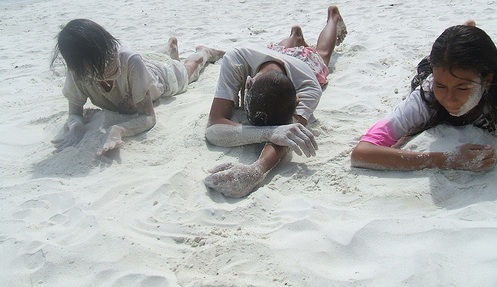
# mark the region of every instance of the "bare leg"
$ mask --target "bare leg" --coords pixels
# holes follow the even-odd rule
[[[212,63],[220,59],[224,55],[224,51],[206,47],[204,46],[196,46],[196,52],[188,57],[185,61],[184,64],[187,70],[189,79],[189,83],[196,81],[199,77],[200,73],[205,66],[208,62]]]
[[[293,26],[291,29],[291,33],[289,37],[283,40],[278,44],[280,45],[288,48],[293,47],[298,47],[302,46],[307,47],[309,46],[305,41],[302,30],[300,26]]]
[[[328,17],[326,25],[321,32],[318,38],[316,49],[319,54],[322,58],[326,65],[329,65],[330,59],[336,45],[339,45],[344,39],[347,33],[343,20],[340,14],[337,6],[329,6],[328,9]]]
[[[180,61],[179,60],[178,45],[177,38],[173,37],[170,37],[166,46],[158,50],[157,52],[162,53],[169,55],[172,59]]]

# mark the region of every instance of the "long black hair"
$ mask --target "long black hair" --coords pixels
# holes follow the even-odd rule
[[[497,49],[491,38],[481,29],[477,27],[464,25],[457,25],[448,28],[437,38],[432,47],[431,52],[428,58],[431,67],[445,67],[454,76],[454,69],[472,70],[483,78],[491,73],[495,73],[492,82],[484,95],[483,100],[490,104],[494,119],[497,108]],[[447,120],[449,114],[436,99],[432,91],[425,92],[421,83],[420,92],[423,100],[435,111],[428,123],[423,129],[427,129]]]
[[[113,60],[117,55],[118,48],[120,45],[119,41],[101,26],[93,21],[86,19],[75,19],[66,24],[59,33],[57,37],[57,41],[51,63],[52,68],[60,52],[64,60],[68,69],[73,71],[77,80],[82,80],[86,78],[92,77],[100,79],[104,78],[106,63]]]

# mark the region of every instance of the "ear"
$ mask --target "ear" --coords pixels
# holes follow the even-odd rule
[[[492,84],[494,77],[494,73],[493,72],[489,73],[486,77],[485,75],[484,82],[485,89],[490,88],[488,87]]]
[[[298,95],[296,95],[296,105],[297,107],[300,101],[300,99]]]
[[[247,78],[245,84],[245,89],[247,89],[247,90],[251,88],[255,80],[250,76],[247,76]]]

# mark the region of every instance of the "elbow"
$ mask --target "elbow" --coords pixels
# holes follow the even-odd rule
[[[219,137],[218,132],[215,126],[216,125],[209,125],[206,129],[205,133],[205,137],[207,141],[211,144],[218,146],[220,146],[218,139]]]
[[[359,161],[360,157],[361,159],[360,152],[357,146],[352,150],[351,157],[351,167],[360,167]]]
[[[147,117],[147,124],[146,131],[150,130],[151,129],[155,126],[157,121],[156,122],[156,118],[155,115],[154,115]]]
[[[351,156],[351,167],[364,168],[369,167],[367,159],[369,154],[368,144],[369,146],[370,144],[369,143],[361,142],[360,141],[352,151]]]
[[[150,123],[151,127],[150,128],[154,127],[155,126],[157,122],[155,114],[151,117]]]
[[[232,133],[229,129],[227,125],[217,124],[213,124],[215,125],[208,126],[205,132],[205,137],[208,142],[216,146],[225,147],[230,147],[234,146],[232,142],[236,135]]]

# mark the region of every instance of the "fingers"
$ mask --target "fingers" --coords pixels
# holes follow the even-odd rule
[[[313,133],[306,128],[302,126],[302,132],[310,139],[310,143],[312,146],[314,150],[318,150],[318,146]],[[314,154],[315,156],[315,153]]]
[[[209,173],[215,173],[229,169],[232,167],[233,167],[233,163],[222,163],[224,164],[220,164],[208,170]]]
[[[494,157],[489,157],[491,158],[486,158],[481,161],[481,165],[478,171],[485,171],[493,169],[496,163],[496,158]]]
[[[212,174],[208,176],[204,179],[204,185],[207,187],[215,190],[216,188],[216,184],[214,182],[214,175]]]
[[[211,174],[204,179],[205,186],[223,194],[225,197],[240,198],[246,196],[254,189],[254,187],[264,179],[264,173],[259,173],[257,169],[255,169],[251,166],[247,166],[239,164],[226,163],[228,164],[222,164],[216,167],[219,171]]]
[[[220,192],[223,192],[225,188],[225,185],[230,186],[234,179],[233,178],[233,172],[230,171],[228,167],[224,169],[220,170],[213,173],[208,176],[204,179],[204,183],[207,187],[211,188]],[[220,165],[217,167],[221,166],[226,167],[230,165],[229,163],[227,164]]]
[[[102,147],[103,148],[100,148],[98,149],[96,154],[98,155],[96,156],[101,156],[105,155],[105,153],[109,150],[106,150],[106,149]]]
[[[493,150],[493,149],[490,145],[472,144],[465,144],[460,147],[469,150]]]
[[[304,150],[306,149],[301,149],[299,145],[297,144],[295,139],[291,138],[290,139],[290,140],[287,145],[288,145],[288,147],[298,155],[301,156],[302,154],[302,150],[306,151]],[[294,136],[289,136],[292,137]],[[306,155],[307,157],[307,154]]]
[[[298,147],[307,157],[314,156],[316,155],[317,145],[317,144],[312,133],[303,126],[300,124],[298,124],[295,133],[290,134],[289,137],[292,141],[296,143]],[[303,153],[297,152],[296,153],[300,155]],[[291,148],[295,151],[295,146]]]
[[[114,149],[122,147],[124,143],[122,140],[117,140],[119,141],[114,141],[106,142],[101,148],[97,150],[97,154],[98,156],[102,156],[109,151]]]
[[[68,137],[70,138],[66,138],[59,140],[55,140],[51,142],[53,143],[57,153],[64,149],[71,146],[75,145],[76,143],[72,137]]]
[[[493,148],[487,145],[488,146],[484,146],[484,150],[481,151],[481,156],[483,156],[483,158],[481,161],[481,166],[482,170],[489,170],[493,168],[494,167],[496,163],[497,157]]]
[[[206,186],[215,190],[219,189],[218,188],[219,183],[222,182],[221,177],[218,173],[214,173],[216,174],[211,174],[204,179],[204,183]]]
[[[458,160],[463,169],[475,171],[484,171],[492,169],[496,165],[497,156],[493,147],[489,145],[471,144],[465,144],[459,147]]]
[[[64,138],[60,138],[58,139],[54,139],[50,142],[55,145],[59,144],[65,140]]]
[[[63,140],[52,141],[53,144],[56,149],[59,149],[66,144],[67,140],[65,139],[61,139]]]

